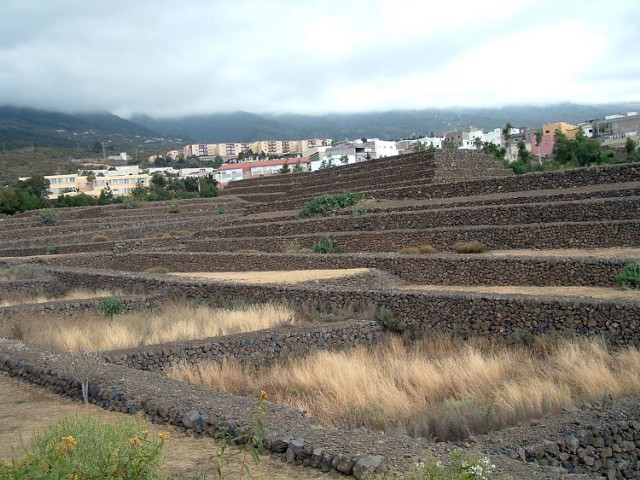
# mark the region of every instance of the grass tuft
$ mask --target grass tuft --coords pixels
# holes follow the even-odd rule
[[[111,240],[110,239],[107,235],[101,234],[97,234],[92,236],[91,241],[95,243],[103,242],[107,242]]]
[[[455,252],[461,254],[475,254],[487,252],[489,249],[487,246],[480,242],[476,241],[470,242],[462,242],[456,243],[453,247]]]

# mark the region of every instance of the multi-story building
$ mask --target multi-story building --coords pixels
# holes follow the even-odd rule
[[[230,182],[248,178],[274,174],[278,173],[286,163],[291,172],[299,162],[304,172],[310,170],[310,160],[307,156],[293,159],[284,158],[273,160],[265,160],[227,164],[222,165],[218,170],[217,175],[217,179],[221,186],[223,186]]]
[[[618,114],[606,116],[604,120],[593,120],[591,124],[593,128],[593,136],[605,145],[624,145],[627,137],[638,137],[640,134],[640,115],[636,112],[630,112],[625,115]]]
[[[135,187],[139,185],[144,186],[149,186],[150,176],[146,174],[124,174],[111,171],[96,171],[100,173],[95,174],[95,180],[89,180],[86,175],[73,174],[46,176],[43,177],[50,182],[48,198],[53,200],[62,194],[73,196],[82,193],[91,196],[98,197],[105,188],[109,187],[114,196],[129,195]],[[29,177],[24,177],[19,180],[25,180]]]
[[[236,157],[241,153],[245,153],[251,150],[254,154],[279,155],[303,154],[306,149],[322,146],[331,146],[333,140],[326,138],[313,138],[315,139],[295,140],[267,140],[241,143],[237,142],[233,142],[213,144],[198,144],[186,145],[183,149],[181,154],[185,157],[195,156],[199,157],[219,155],[223,157]]]

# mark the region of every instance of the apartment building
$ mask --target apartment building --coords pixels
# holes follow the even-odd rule
[[[98,198],[103,189],[109,187],[114,196],[129,195],[137,185],[149,186],[150,176],[146,174],[121,174],[111,172],[108,176],[105,171],[98,171],[93,181],[88,180],[86,175],[74,174],[43,176],[50,184],[48,199],[54,199],[63,194],[73,196],[81,193]],[[25,180],[30,177],[21,177],[20,180]]]
[[[195,156],[199,157],[214,156],[218,155],[224,157],[236,157],[242,153],[251,151],[255,154],[277,155],[304,154],[305,150],[322,146],[331,146],[333,140],[326,138],[312,138],[314,139],[294,140],[268,140],[242,143],[234,142],[211,144],[193,144],[184,146],[181,154],[185,157]]]

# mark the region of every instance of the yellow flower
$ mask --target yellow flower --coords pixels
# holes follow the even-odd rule
[[[143,430],[141,433],[142,436],[145,440],[148,436],[149,432],[147,430]]]
[[[263,400],[267,400],[268,398],[268,393],[266,391],[262,390],[260,393],[260,399]]]
[[[167,432],[162,432],[158,434],[158,438],[159,437],[161,441],[167,441],[169,438],[169,433]]]
[[[72,436],[65,436],[67,437],[63,437],[63,439],[66,443],[67,447],[72,448],[74,448],[78,443],[76,439]]]
[[[141,440],[138,438],[131,438],[129,441],[130,445],[133,446],[137,446],[141,445]]]

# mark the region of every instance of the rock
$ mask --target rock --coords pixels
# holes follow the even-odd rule
[[[380,455],[371,455],[360,458],[353,467],[353,474],[356,479],[360,480],[364,478],[365,474],[370,473],[377,473],[383,471],[383,463],[384,457]]]
[[[563,411],[565,412],[576,413],[581,411],[582,410],[578,407],[574,405],[568,404],[563,407]]]
[[[300,438],[297,438],[290,441],[285,456],[287,463],[293,463],[296,457],[296,455],[304,446],[304,439]]]

